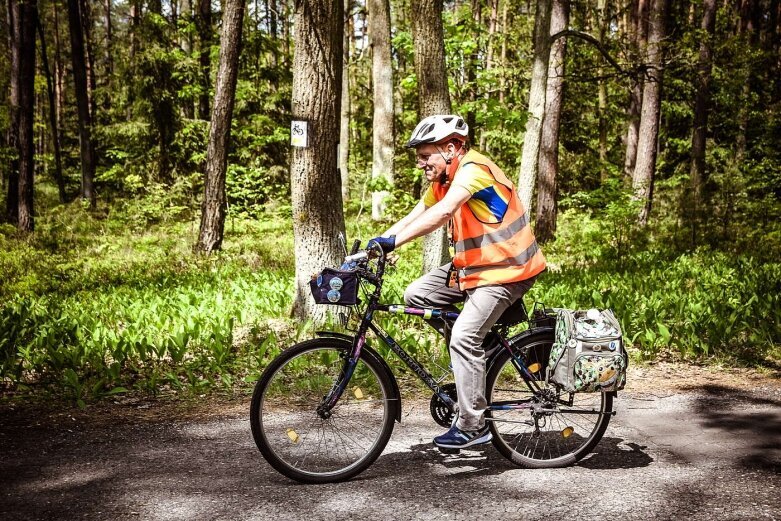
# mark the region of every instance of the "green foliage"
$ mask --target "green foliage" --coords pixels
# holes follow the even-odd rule
[[[22,239],[11,226],[0,227],[0,268],[6,276],[0,286],[0,380],[17,390],[44,388],[60,392],[78,404],[132,390],[197,392],[254,382],[267,362],[285,346],[312,335],[311,324],[297,324],[287,318],[293,293],[292,227],[289,219],[272,212],[263,213],[258,220],[230,219],[223,253],[204,258],[190,253],[197,229],[196,222],[171,218],[139,229],[127,226],[125,211],[111,211],[105,219],[92,218],[79,204],[64,205],[56,216],[42,217],[37,234]],[[635,241],[634,203],[618,199],[601,214],[570,210],[560,219],[559,238],[545,248],[550,268],[536,283],[525,302],[539,301],[553,307],[612,307],[641,358],[653,358],[670,348],[689,358],[736,351],[758,359],[781,343],[781,265],[704,249],[680,255],[662,243]],[[447,352],[440,337],[417,319],[393,315],[379,316],[382,326],[414,356],[446,366]],[[400,303],[405,287],[420,274],[420,243],[400,249],[401,260],[386,278],[385,301]],[[348,222],[349,237],[365,239],[380,232],[384,226],[359,217]],[[393,360],[388,348],[375,340],[372,345]],[[151,194],[143,199],[149,207],[157,203]]]
[[[631,203],[624,205],[618,203],[608,207],[604,214],[596,217],[568,212],[560,222],[560,233],[555,242],[545,249],[550,269],[532,289],[530,298],[543,302],[548,306],[574,308],[611,307],[621,321],[626,335],[638,349],[643,358],[653,359],[664,349],[673,348],[686,357],[698,357],[720,352],[748,353],[748,358],[761,359],[770,347],[781,343],[779,300],[781,293],[781,262],[765,262],[747,255],[723,253],[704,248],[688,253],[678,254],[663,241],[645,245],[633,235],[635,206]]]

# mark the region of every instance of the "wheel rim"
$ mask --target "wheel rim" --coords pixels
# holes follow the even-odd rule
[[[541,375],[538,383],[543,391],[544,398],[534,396],[508,357],[504,362],[487,393],[490,403],[522,404],[527,408],[507,410],[491,410],[488,418],[494,431],[495,443],[516,459],[540,461],[550,465],[570,463],[580,458],[601,436],[600,428],[606,419],[607,406],[605,393],[577,393],[572,396],[572,404],[563,404],[571,399],[569,393],[558,394],[553,388],[546,385]],[[550,342],[538,342],[528,345],[530,349],[549,347]]]
[[[326,419],[317,413],[317,409],[342,371],[345,349],[319,348],[306,351],[288,360],[273,373],[263,393],[258,413],[261,429],[262,443],[273,458],[295,472],[307,475],[326,477],[350,472],[371,455],[381,436],[388,413],[388,391],[373,368],[360,359],[349,385]]]

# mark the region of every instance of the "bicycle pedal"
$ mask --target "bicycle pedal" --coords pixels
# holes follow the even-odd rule
[[[460,453],[460,449],[456,448],[437,447],[439,451],[443,453],[444,454],[458,454]]]

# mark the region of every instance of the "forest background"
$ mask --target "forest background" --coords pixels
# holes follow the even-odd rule
[[[781,9],[778,0],[451,0],[322,0],[169,0],[6,0],[0,25],[1,160],[3,222],[0,226],[0,389],[5,397],[58,394],[79,403],[133,390],[170,393],[245,388],[283,346],[308,335],[320,318],[304,287],[311,272],[339,262],[338,230],[352,239],[373,237],[412,208],[425,186],[404,143],[420,117],[437,112],[461,113],[470,124],[472,146],[490,155],[519,186],[550,265],[526,300],[556,307],[612,307],[620,318],[636,361],[671,357],[778,369],[781,337]],[[442,257],[442,241],[405,247],[385,289],[388,301],[400,301],[404,286]],[[412,332],[404,318],[392,317],[384,324],[413,354],[442,362],[447,351],[428,331]],[[294,118],[310,121],[311,146],[292,149],[290,130]]]

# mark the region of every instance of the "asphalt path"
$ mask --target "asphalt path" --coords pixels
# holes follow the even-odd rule
[[[278,474],[262,458],[254,444],[244,406],[201,420],[166,418],[153,422],[122,419],[112,422],[85,422],[74,417],[51,423],[13,414],[0,416],[0,520],[44,519],[271,520],[419,519],[424,520],[520,519],[529,520],[647,519],[726,520],[781,519],[781,392],[777,386],[747,391],[705,385],[694,391],[650,394],[622,393],[616,403],[617,413],[594,453],[576,466],[564,469],[528,470],[512,466],[490,444],[455,455],[443,455],[432,446],[431,438],[443,431],[430,419],[425,401],[404,401],[402,424],[397,424],[388,447],[372,467],[348,483],[313,486],[297,484]]]

